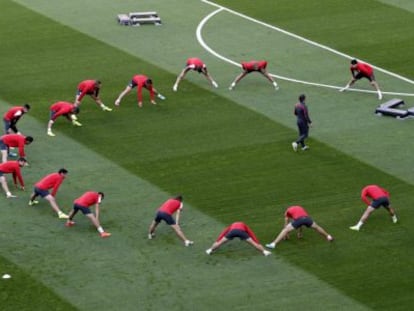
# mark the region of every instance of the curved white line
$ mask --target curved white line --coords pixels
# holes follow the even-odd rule
[[[307,39],[286,31],[282,29],[265,23],[254,19],[245,15],[208,1],[206,0],[200,0],[203,2],[218,7],[218,9],[204,17],[197,27],[196,32],[197,40],[204,49],[216,57],[228,63],[232,64],[241,68],[240,64],[218,53],[208,46],[204,40],[202,34],[202,30],[204,26],[212,17],[221,12],[225,11],[272,29],[310,44],[329,51],[333,53],[347,58],[352,59],[353,57]],[[273,74],[269,74],[273,77],[282,80],[314,86],[329,88],[339,90],[344,86],[337,86],[317,83],[300,80]],[[414,85],[414,81],[404,77],[377,67],[373,66],[376,69],[382,72]],[[382,92],[382,94],[408,96],[414,96],[412,93],[388,92]],[[378,93],[375,91],[353,88],[349,88],[348,91],[367,93]]]

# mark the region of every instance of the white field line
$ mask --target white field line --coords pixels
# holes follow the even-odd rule
[[[204,49],[216,57],[228,63],[241,67],[239,63],[227,58],[210,48],[203,38],[202,34],[202,30],[204,26],[212,17],[221,12],[225,11],[263,26],[282,33],[289,36],[333,53],[348,59],[353,59],[353,57],[318,43],[292,33],[278,27],[273,26],[240,13],[206,0],[200,0],[205,3],[217,7],[218,9],[209,14],[201,21],[197,27],[196,34],[197,40]],[[319,83],[300,80],[283,76],[273,74],[269,74],[278,79],[307,85],[328,88],[340,90],[343,86],[328,85]],[[414,81],[402,76],[372,65],[371,66],[375,69],[396,78],[414,85]],[[382,94],[408,96],[414,96],[414,93],[384,92]],[[377,91],[352,88],[346,90],[349,91],[371,93],[375,93]]]

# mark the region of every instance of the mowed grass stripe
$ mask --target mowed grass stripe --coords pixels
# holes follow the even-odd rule
[[[286,302],[284,298],[297,285],[292,279],[300,279],[302,284],[319,289],[319,295],[323,295],[327,305],[335,305],[338,300],[350,307],[360,310],[364,308],[306,272],[291,266],[282,259],[265,258],[240,242],[226,247],[214,257],[206,257],[204,251],[222,228],[222,224],[202,214],[188,204],[182,218],[182,227],[196,242],[195,248],[185,248],[165,226],[161,227],[154,242],[146,240],[146,229],[156,207],[167,195],[61,134],[54,139],[44,136],[37,136],[37,141],[28,152],[32,165],[24,171],[27,183],[34,182],[39,174],[52,170],[58,165],[64,165],[70,172],[58,195],[58,200],[67,211],[74,197],[86,189],[100,189],[106,193],[101,219],[105,228],[114,234],[109,240],[102,240],[84,217],[78,215],[76,227],[69,229],[64,227],[62,221],[57,219],[46,202],[42,201],[40,205],[33,208],[26,205],[28,193],[13,201],[6,201],[1,228],[2,235],[11,232],[2,250],[3,256],[14,262],[82,311],[98,307],[103,310],[123,309],[128,310],[140,305],[147,309],[162,309],[166,303],[172,303],[170,310],[192,310],[194,305],[200,310],[208,310],[218,305],[228,308],[244,298],[247,305],[256,305],[262,309],[284,307]],[[245,293],[257,291],[268,297],[274,296],[275,287],[274,280],[276,276],[280,282],[276,289],[281,293],[278,299],[267,301],[257,294],[245,298]],[[26,115],[26,129],[41,134],[43,126]],[[174,298],[168,295],[171,284],[177,280],[187,284],[175,290]],[[82,157],[82,162],[76,157],[67,157],[75,149]],[[309,304],[310,310],[318,310],[319,304]],[[304,302],[309,298],[305,295],[297,299]],[[198,288],[188,299],[191,288]],[[65,148],[50,148],[51,144],[58,145]],[[240,278],[250,280],[240,284]],[[290,287],[283,283],[291,283]]]
[[[176,242],[176,240],[174,239],[171,240],[174,242]],[[261,121],[263,120],[259,118],[258,120]],[[94,107],[92,108],[91,106],[91,112]],[[215,230],[215,234],[218,234],[216,232]],[[151,111],[149,110],[145,110],[146,111]],[[325,244],[320,244],[323,245],[325,246]],[[153,138],[152,136],[151,138]],[[132,103],[132,100],[131,101]],[[161,107],[162,107],[162,106],[161,105]],[[256,120],[256,122],[257,122],[257,121]],[[275,127],[275,129],[276,129],[276,128]],[[293,132],[292,131],[292,133],[293,133]],[[329,155],[329,152],[328,153]],[[118,154],[118,156],[119,156],[119,155]],[[131,162],[132,164],[132,161]],[[256,254],[255,253],[255,255],[256,255]],[[144,110],[143,110],[143,111],[144,111]]]
[[[360,160],[394,175],[410,183],[414,183],[414,176],[411,172],[410,154],[414,153],[414,145],[402,143],[401,139],[409,142],[414,136],[411,122],[397,122],[392,118],[379,118],[373,114],[379,102],[374,94],[344,93],[280,81],[281,89],[276,93],[267,81],[259,75],[252,75],[243,80],[235,92],[229,92],[227,86],[239,71],[235,66],[223,63],[202,49],[195,37],[195,30],[199,22],[212,10],[211,6],[197,1],[186,4],[187,9],[194,13],[190,16],[174,11],[180,1],[157,2],[143,1],[142,8],[158,10],[165,20],[164,27],[119,27],[113,19],[114,12],[128,11],[134,4],[128,0],[118,6],[110,1],[104,0],[97,5],[86,8],[80,12],[77,8],[83,5],[79,2],[65,3],[65,7],[51,5],[45,1],[24,3],[78,30],[140,58],[174,73],[163,82],[159,80],[160,72],[155,66],[151,67],[109,54],[99,54],[100,47],[95,49],[97,65],[85,64],[78,72],[88,76],[101,76],[103,68],[96,66],[117,60],[115,67],[120,69],[105,77],[102,95],[106,103],[111,103],[125,85],[136,68],[148,73],[153,77],[157,87],[168,97],[168,104],[180,105],[181,100],[197,101],[204,96],[189,96],[193,83],[207,89],[211,89],[204,77],[191,72],[180,86],[178,94],[171,92],[171,87],[187,56],[196,55],[203,58],[220,86],[216,93],[266,116],[279,123],[296,130],[291,105],[296,101],[298,94],[306,92],[314,123],[312,136]],[[320,53],[302,42],[296,42],[272,30],[258,28],[255,24],[221,12],[203,30],[206,40],[219,50],[232,51],[228,55],[237,60],[253,58],[269,58],[269,71],[326,83],[335,81],[341,85],[349,80],[348,60],[328,53]],[[376,75],[384,90],[412,90],[411,86],[377,71]],[[290,9],[309,5],[295,2],[277,6],[277,11],[289,16]],[[244,38],[251,38],[260,49],[250,49]],[[364,89],[373,90],[364,80],[356,86]],[[373,63],[400,74],[397,67],[390,69],[381,62]],[[68,85],[66,93],[72,101],[73,87]],[[247,36],[232,35],[232,29],[238,29]],[[369,28],[361,28],[365,38],[370,37]],[[336,37],[341,38],[343,32],[348,36],[348,31],[342,27]],[[135,105],[134,96],[130,95],[127,104],[122,105]],[[339,47],[310,36],[315,40],[333,47]],[[288,19],[293,25],[296,19],[294,14]],[[279,26],[280,18],[275,18],[272,24]],[[408,108],[411,104],[411,97],[405,99]],[[337,7],[326,6],[330,9],[337,13]],[[237,27],[232,27],[230,23],[235,20]],[[296,20],[302,26],[302,16]],[[384,144],[388,147],[385,151],[380,147]],[[90,46],[84,41],[80,41],[81,45]],[[319,25],[315,19],[311,25]],[[411,42],[407,31],[407,42]],[[84,57],[77,57],[81,63]],[[384,96],[387,101],[392,96]],[[205,98],[212,101],[218,98]],[[184,51],[182,42],[186,42]],[[287,28],[296,33],[303,33]],[[368,56],[363,58],[372,61]]]
[[[62,311],[77,310],[77,309],[57,295],[54,291],[38,281],[35,277],[31,276],[20,267],[1,256],[3,250],[0,254],[0,277],[7,273],[12,277],[9,279],[0,279],[0,303],[2,311],[10,311],[19,310],[23,311],[36,310],[57,310]],[[7,237],[3,238],[3,233],[0,239],[2,245],[10,243]]]
[[[230,0],[218,0],[214,2],[263,21],[270,23],[317,42],[324,44],[337,50],[370,62],[391,71],[396,72],[413,80],[413,65],[410,58],[414,51],[414,44],[412,38],[412,30],[414,23],[411,12],[384,4],[380,1],[370,0],[362,2],[356,0],[344,2],[340,0],[324,0],[314,3],[307,1],[294,2],[283,0],[270,4],[265,0],[260,0],[253,3],[248,0],[234,2]],[[394,49],[397,45],[404,52],[395,57]],[[365,25],[361,28],[360,21],[365,20]],[[399,1],[391,1],[397,5]],[[324,12],[322,19],[320,13]]]

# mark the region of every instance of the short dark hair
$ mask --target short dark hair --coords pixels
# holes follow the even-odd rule
[[[180,193],[178,196],[177,194],[174,198],[174,199],[179,201],[182,202],[183,201],[183,197]]]
[[[151,79],[147,79],[145,82],[145,84],[153,85],[151,84],[153,83]]]
[[[301,94],[299,97],[299,101],[301,102],[305,102],[304,101],[306,98],[305,94]]]
[[[25,108],[28,110],[30,110],[30,108],[31,108],[29,104],[25,104],[24,107]]]
[[[32,140],[34,140],[32,136],[26,136],[25,139],[26,142],[30,142],[30,143],[34,141]]]
[[[61,168],[58,172],[60,174],[67,174],[68,172],[65,168]]]
[[[20,157],[20,159],[19,157],[17,161],[20,162],[27,162],[27,161],[24,157]]]
[[[77,114],[79,114],[80,110],[79,107],[74,105],[72,111],[72,113]]]
[[[352,65],[355,65],[359,62],[355,59],[352,59],[351,62]]]
[[[103,192],[99,192],[97,193],[101,196],[101,200],[105,199],[104,198],[104,193]]]

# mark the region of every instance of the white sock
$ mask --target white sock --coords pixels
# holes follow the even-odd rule
[[[99,233],[103,233],[104,231],[104,230],[101,226],[97,228],[97,229]]]

